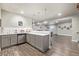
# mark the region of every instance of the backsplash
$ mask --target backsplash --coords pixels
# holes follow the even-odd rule
[[[6,34],[17,33],[23,33],[32,31],[32,28],[14,28],[8,27],[10,28],[5,27],[1,27],[3,28],[0,28],[0,33]]]

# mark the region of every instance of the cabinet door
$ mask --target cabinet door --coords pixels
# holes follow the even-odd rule
[[[25,35],[18,35],[18,44],[21,43],[22,43],[26,42]]]
[[[37,46],[36,43],[37,39],[36,41],[36,35],[33,35],[32,43],[33,42],[32,44],[36,47]]]
[[[30,34],[28,34],[27,33],[27,37],[26,40],[29,44],[31,39]]]
[[[34,47],[35,42],[34,44],[35,39],[34,35],[31,35],[31,43]]]
[[[48,35],[44,37],[43,42],[43,48],[44,50],[48,50],[49,48],[49,35]]]
[[[37,35],[36,38],[37,38],[36,42],[37,48],[42,49],[43,44],[42,46],[43,43],[43,40],[41,36]]]
[[[0,20],[1,18],[1,7],[0,9]]]
[[[2,39],[2,36],[0,36],[0,49],[1,47],[2,41],[1,43]]]
[[[32,40],[33,38],[32,34],[29,35],[30,39],[30,42],[28,42],[32,45],[33,44]]]
[[[10,46],[10,36],[8,35],[3,35],[2,38],[2,48]]]
[[[12,36],[11,34],[11,45],[13,45],[17,44],[17,34],[13,34]]]

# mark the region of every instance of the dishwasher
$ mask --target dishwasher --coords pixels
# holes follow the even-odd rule
[[[27,42],[26,41],[26,34],[22,33],[24,34],[20,33],[22,34],[18,34],[17,37],[17,43],[19,44]]]

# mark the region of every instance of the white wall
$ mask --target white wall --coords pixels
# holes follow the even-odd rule
[[[77,32],[79,32],[79,19],[79,15],[76,15],[72,17],[72,41],[76,41],[75,42],[79,41],[79,33],[77,35]]]
[[[1,18],[1,7],[0,9],[0,20]]]
[[[50,25],[49,28],[49,30],[53,32],[53,34],[57,34],[57,25]]]
[[[32,19],[28,18],[26,18],[22,16],[12,13],[5,11],[0,12],[2,13],[1,17],[2,15],[2,27],[20,27],[18,25],[18,21],[22,21],[23,22],[23,26],[21,27],[28,28],[32,28]]]
[[[59,35],[72,36],[72,28],[69,27],[73,24],[70,22],[66,22],[68,23],[64,23],[58,24],[57,29],[57,34]],[[64,28],[65,25],[66,28]],[[70,30],[67,29],[68,27],[69,29]],[[60,29],[59,27],[60,25]],[[63,29],[62,30],[62,28],[63,28]]]
[[[0,9],[0,34],[1,32],[1,7]]]

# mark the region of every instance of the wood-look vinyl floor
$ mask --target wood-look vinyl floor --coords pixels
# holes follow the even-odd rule
[[[44,53],[41,52],[28,44],[27,43],[20,45],[15,46],[1,50],[0,53],[1,56],[79,56],[79,43],[72,42],[71,40],[72,38],[71,37],[61,36],[57,36],[51,39],[54,41],[52,42],[53,44],[51,49]]]

